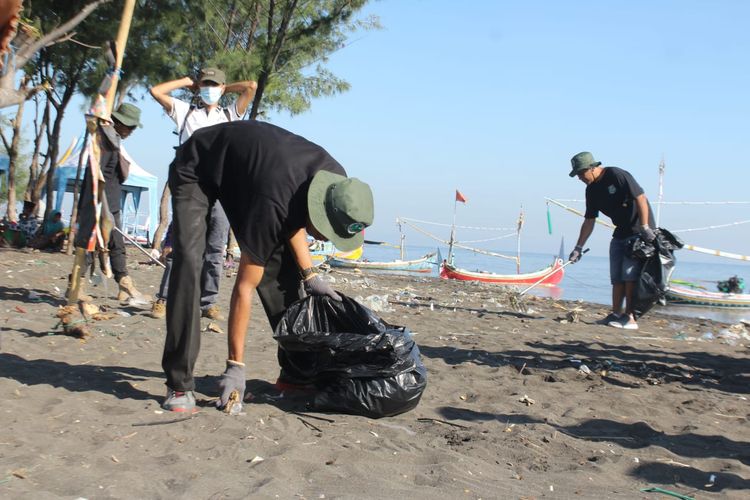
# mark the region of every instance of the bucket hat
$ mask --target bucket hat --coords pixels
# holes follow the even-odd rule
[[[372,224],[374,217],[374,206],[372,194],[369,185],[355,178],[350,178],[322,170],[315,174],[308,190],[307,201],[309,217],[316,230],[333,243],[335,247],[342,251],[351,251],[359,247],[363,244],[364,237],[363,230]]]
[[[585,151],[577,154],[571,158],[572,171],[569,174],[570,177],[575,177],[579,172],[584,171],[597,166],[601,166],[601,162],[596,161],[593,156],[590,152]]]
[[[116,110],[112,112],[112,117],[115,118],[124,125],[130,127],[141,127],[140,119],[141,111],[137,106],[129,103],[122,103]]]

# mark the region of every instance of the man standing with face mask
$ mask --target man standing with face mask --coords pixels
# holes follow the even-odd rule
[[[255,94],[258,85],[253,81],[243,81],[227,84],[224,72],[216,68],[209,67],[203,69],[197,82],[190,77],[183,78],[158,84],[150,89],[151,95],[159,102],[176,125],[180,144],[184,143],[196,130],[221,123],[240,120],[245,113]],[[225,247],[229,230],[229,223],[220,203],[216,203],[211,211],[206,238],[206,244],[201,275],[201,315],[210,319],[222,319],[221,313],[216,303],[218,296]],[[163,318],[166,314],[166,303],[172,259],[168,256],[166,269],[163,276],[157,298],[152,307],[151,315],[156,318]],[[170,92],[187,87],[199,96],[200,105],[194,106],[189,103],[171,96]],[[225,108],[219,106],[220,98],[227,93],[239,93],[235,103]]]

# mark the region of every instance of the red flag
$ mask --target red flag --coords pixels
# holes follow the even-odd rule
[[[456,190],[455,196],[455,200],[458,202],[465,203],[467,202],[467,200],[463,194],[460,191]]]

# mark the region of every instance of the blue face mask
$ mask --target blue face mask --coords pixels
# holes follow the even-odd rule
[[[208,105],[212,105],[217,103],[222,95],[222,90],[220,86],[206,86],[200,88],[200,96],[204,103]]]

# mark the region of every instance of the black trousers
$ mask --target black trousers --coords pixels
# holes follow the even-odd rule
[[[217,197],[209,190],[196,183],[177,184],[170,181],[173,207],[173,226],[172,230],[173,258],[167,301],[167,332],[162,361],[162,366],[166,375],[168,388],[178,391],[191,391],[195,389],[193,372],[200,348],[200,297],[201,293],[200,280],[209,216]],[[271,327],[275,329],[288,306],[301,298],[300,280],[295,259],[286,242],[281,241],[264,267],[264,274],[257,290]],[[241,228],[231,227],[236,233]]]

